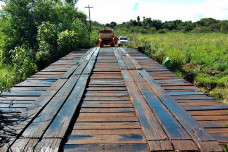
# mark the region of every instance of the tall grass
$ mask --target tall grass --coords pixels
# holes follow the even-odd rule
[[[4,90],[8,89],[13,86],[15,82],[13,81],[15,81],[14,76],[15,76],[13,71],[13,67],[12,67],[9,65],[3,65],[1,62],[0,64],[0,92]]]
[[[166,57],[170,56],[172,64],[170,69],[176,72],[179,76],[186,77],[192,81],[197,86],[201,87],[216,98],[224,102],[228,102],[228,34],[214,33],[206,33],[202,34],[186,33],[188,34],[180,33],[169,33],[165,34],[143,35],[138,35],[139,45],[145,48],[145,53],[160,63],[162,63]],[[129,37],[133,37],[131,34]],[[130,44],[133,46],[135,44]]]

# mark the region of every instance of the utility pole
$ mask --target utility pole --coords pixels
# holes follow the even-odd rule
[[[90,8],[94,8],[92,7],[91,7],[88,5],[88,7],[84,7],[89,9],[89,15],[90,25],[89,29],[91,33],[91,21],[90,12]]]

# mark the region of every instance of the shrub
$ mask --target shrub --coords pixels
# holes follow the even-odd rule
[[[17,79],[16,81],[18,82],[22,80],[24,80],[29,76],[36,72],[37,71],[37,67],[34,60],[35,59],[34,55],[35,57],[34,51],[28,48],[24,47],[15,47],[15,49],[13,50],[11,50],[11,52],[13,56],[13,68],[15,72],[16,78]]]
[[[57,40],[58,26],[53,24],[49,22],[42,22],[42,23],[38,28],[38,37],[37,35],[38,44],[39,48],[37,53],[36,56],[36,62],[39,68],[39,69],[43,68],[49,64],[49,63],[54,61],[55,60],[59,57],[59,53],[57,51]]]
[[[78,40],[79,42],[78,34],[74,31],[70,31],[66,30],[58,34],[58,41],[57,39],[58,47],[58,51],[61,56],[66,54],[74,50],[78,47]]]

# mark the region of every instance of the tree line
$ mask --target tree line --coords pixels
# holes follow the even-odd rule
[[[138,33],[147,34],[160,33],[164,33],[172,31],[177,32],[191,32],[198,33],[213,32],[217,32],[228,33],[228,20],[218,20],[211,18],[203,18],[198,21],[194,22],[190,21],[184,21],[180,20],[168,21],[163,22],[160,20],[154,20],[150,18],[143,17],[142,21],[139,16],[138,16],[136,20],[131,20],[127,22],[123,22],[122,24],[118,24],[115,22],[107,23],[106,26],[115,29],[121,29],[122,31],[126,31],[129,33]]]
[[[0,12],[0,63],[5,64],[12,65],[14,73],[14,83],[24,80],[28,76],[34,74],[38,69],[42,69],[62,56],[78,48],[88,48],[94,46],[97,36],[95,36],[89,34],[89,25],[87,22],[87,16],[83,13],[79,12],[74,6],[73,2],[69,0],[6,0],[5,5]],[[89,35],[93,38],[91,39],[87,36]],[[4,88],[4,86],[0,88]]]

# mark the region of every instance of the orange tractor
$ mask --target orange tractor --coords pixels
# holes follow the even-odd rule
[[[100,30],[99,31],[99,45],[100,47],[109,46],[114,47],[114,43],[113,41],[114,35],[114,31],[111,29],[106,29],[108,28]]]

